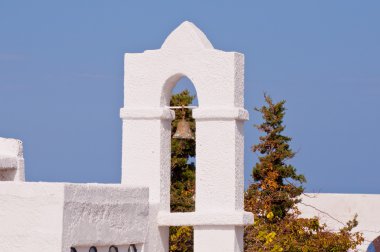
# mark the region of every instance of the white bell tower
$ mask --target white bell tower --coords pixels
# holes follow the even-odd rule
[[[248,118],[248,113],[244,108],[244,55],[234,52],[226,52],[215,49],[205,35],[192,23],[184,22],[170,34],[160,49],[146,51],[142,53],[129,53],[125,54],[124,105],[120,112],[123,123],[122,184],[149,187],[149,209],[150,223],[147,241],[143,248],[144,252],[168,252],[168,226],[194,225],[194,252],[243,252],[243,225],[253,224],[253,215],[243,211],[244,175],[244,139],[243,124]],[[196,122],[196,211],[189,213],[170,213],[170,166],[171,122],[174,118],[174,112],[168,108],[172,89],[183,75],[187,77],[193,82],[198,96],[199,108],[193,110],[193,116]]]

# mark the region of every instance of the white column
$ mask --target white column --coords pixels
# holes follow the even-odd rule
[[[243,225],[246,224],[243,218],[250,215],[243,212],[244,174],[244,144],[243,121],[248,118],[248,114],[244,109],[236,108],[231,109],[202,109],[194,110],[193,116],[196,120],[196,138],[197,142],[196,149],[196,213],[201,215],[212,211],[215,215],[222,215],[224,214],[234,216],[241,214],[241,223],[237,223],[232,218],[227,218],[213,225],[194,225],[194,252],[210,252],[214,251],[235,252],[243,252]]]
[[[158,108],[150,109],[128,109],[124,108],[120,110],[123,121],[123,136],[122,167],[122,184],[134,186],[143,186],[149,188],[149,223],[148,236],[146,242],[143,247],[143,252],[168,252],[168,227],[159,227],[157,223],[157,216],[158,212],[170,212],[170,154],[171,120],[174,119],[174,113],[167,109]]]
[[[229,252],[235,251],[244,252],[244,247],[243,240],[244,228],[241,226],[223,225],[218,226],[194,226],[194,251],[197,252],[220,252],[218,251]]]

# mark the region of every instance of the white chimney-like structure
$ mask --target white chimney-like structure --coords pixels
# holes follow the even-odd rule
[[[205,35],[192,23],[184,22],[170,34],[160,49],[146,51],[142,53],[129,53],[125,54],[124,105],[120,112],[123,123],[122,185],[149,187],[149,227],[148,236],[143,248],[144,252],[168,252],[168,227],[188,225],[194,227],[194,252],[243,252],[243,226],[254,223],[252,213],[244,212],[243,204],[244,182],[244,138],[243,125],[249,114],[244,108],[244,56],[236,52],[226,52],[215,49]],[[184,76],[188,77],[193,83],[197,92],[199,107],[193,110],[193,116],[196,122],[196,211],[189,213],[170,213],[170,202],[171,122],[174,118],[174,111],[170,110],[169,105],[172,90],[178,81]]]

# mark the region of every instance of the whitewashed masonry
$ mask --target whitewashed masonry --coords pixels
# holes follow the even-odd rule
[[[248,113],[244,108],[244,55],[234,52],[226,52],[215,49],[203,33],[192,23],[184,22],[168,36],[160,49],[125,55],[124,108],[120,109],[123,122],[123,148],[122,183],[133,186],[149,186],[150,221],[148,238],[145,245],[145,251],[154,252],[168,252],[168,226],[194,225],[194,252],[222,251],[227,252],[243,252],[243,225],[254,223],[252,213],[243,212],[244,173],[244,139],[243,124],[248,118]],[[196,184],[195,213],[170,213],[170,162],[171,122],[174,118],[174,112],[168,108],[172,90],[179,79],[184,76],[188,77],[194,85],[197,93],[199,108],[193,110],[193,116],[196,121]]]

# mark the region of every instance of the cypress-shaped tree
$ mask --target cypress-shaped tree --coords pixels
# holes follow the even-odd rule
[[[294,157],[294,153],[289,145],[291,138],[282,134],[284,130],[283,119],[285,114],[284,101],[274,104],[269,96],[264,96],[268,105],[255,110],[261,113],[264,120],[262,124],[256,126],[259,131],[266,133],[258,139],[260,139],[260,143],[252,147],[253,152],[257,152],[261,154],[259,161],[253,169],[252,176],[255,182],[248,191],[247,197],[254,197],[260,204],[251,205],[257,209],[250,209],[262,215],[268,213],[272,213],[275,218],[283,218],[289,210],[298,202],[298,198],[303,192],[302,183],[306,182],[305,177],[298,174],[295,168],[291,165],[285,162]]]
[[[305,177],[297,173],[296,169],[287,162],[296,155],[289,146],[291,138],[283,135],[284,128],[283,119],[285,115],[285,100],[274,104],[270,96],[264,95],[267,104],[256,110],[261,113],[264,122],[255,127],[264,134],[259,138],[260,142],[252,147],[253,152],[259,153],[259,161],[254,167],[252,173],[253,182],[245,192],[245,210],[253,213],[255,217],[255,223],[245,228],[245,252],[265,251],[324,252],[344,252],[354,248],[364,240],[360,232],[353,233],[352,229],[357,225],[356,216],[337,232],[328,231],[326,225],[320,223],[318,218],[301,218],[297,205],[300,201],[300,196],[304,190],[302,184],[306,182]]]

